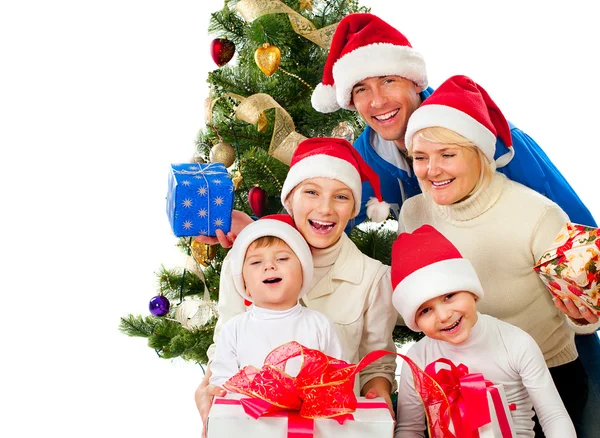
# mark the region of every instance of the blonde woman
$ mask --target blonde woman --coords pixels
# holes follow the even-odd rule
[[[598,317],[585,308],[578,309],[570,300],[562,301],[554,299],[533,270],[533,266],[569,219],[565,212],[553,202],[529,188],[510,180],[497,171],[494,156],[497,137],[511,145],[510,129],[502,113],[484,90],[467,76],[454,76],[446,81],[413,114],[408,124],[405,140],[409,153],[413,160],[413,168],[423,193],[406,201],[401,211],[400,228],[410,233],[424,224],[432,225],[454,244],[463,256],[473,264],[487,295],[478,307],[480,312],[490,315],[521,328],[533,337],[541,349],[555,384],[574,423],[577,427],[587,399],[587,375],[579,359],[574,340],[575,332],[590,333],[598,329]],[[542,432],[536,423],[536,436]]]

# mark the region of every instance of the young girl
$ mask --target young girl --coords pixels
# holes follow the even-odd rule
[[[494,155],[497,136],[510,146],[510,129],[500,110],[481,87],[465,76],[455,76],[443,83],[412,116],[408,124],[405,142],[413,160],[413,168],[424,193],[405,202],[401,212],[401,226],[410,233],[424,224],[432,225],[451,241],[465,258],[472,263],[486,292],[486,297],[479,306],[480,311],[519,327],[532,336],[540,347],[560,395],[577,428],[587,397],[587,375],[578,357],[574,341],[574,331],[593,332],[597,327],[598,318],[586,309],[577,309],[571,300],[555,301],[533,269],[535,263],[550,245],[568,218],[560,207],[545,197],[495,171]]]
[[[348,222],[360,209],[362,182],[368,180],[374,188],[378,198],[369,201],[368,212],[371,217],[381,220],[387,218],[386,205],[381,200],[378,178],[347,141],[335,138],[316,138],[303,141],[295,151],[281,194],[282,203],[293,218],[296,226],[311,248],[314,264],[314,276],[308,292],[301,300],[305,306],[323,313],[335,324],[342,346],[342,359],[355,364],[370,351],[380,349],[395,351],[392,334],[398,314],[391,304],[391,286],[388,267],[364,255],[343,232]],[[358,386],[362,395],[385,397],[391,409],[390,395],[395,379],[395,357],[388,355],[363,370],[359,375]],[[219,297],[219,319],[215,331],[216,337],[223,323],[246,310],[244,302],[234,288],[231,275],[231,260],[226,257],[222,269]],[[209,364],[204,380],[196,391],[196,402],[203,421],[207,418],[213,396],[225,394],[221,388],[207,384],[211,373]],[[212,348],[208,356],[212,358]]]

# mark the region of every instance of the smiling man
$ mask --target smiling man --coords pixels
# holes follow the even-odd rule
[[[384,200],[390,204],[397,215],[404,200],[421,192],[404,146],[404,137],[409,117],[433,91],[428,85],[425,62],[420,53],[413,48],[407,38],[400,32],[381,19],[371,14],[351,14],[341,20],[333,37],[329,55],[324,68],[322,83],[317,86],[312,96],[312,105],[318,112],[329,113],[341,108],[357,111],[368,126],[353,145],[364,159],[379,176]],[[594,226],[595,222],[589,211],[562,175],[533,139],[510,123],[512,145],[506,145],[499,139],[496,149],[496,165],[501,172],[511,179],[527,186],[551,199],[565,210],[573,222]],[[373,196],[373,191],[367,181],[362,188],[361,212],[349,225],[348,230],[366,219],[365,206],[368,199]]]

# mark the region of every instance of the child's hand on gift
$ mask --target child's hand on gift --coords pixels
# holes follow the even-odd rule
[[[599,317],[584,306],[578,307],[575,304],[571,299],[567,298],[561,299],[557,297],[553,297],[553,301],[556,307],[563,313],[573,320],[577,324],[582,325],[595,324],[599,321]]]
[[[206,385],[204,381],[198,387],[195,393],[195,401],[202,420],[202,438],[206,438],[206,426],[210,409],[212,405],[215,396],[224,397],[227,393],[227,391],[218,386],[210,384]]]
[[[224,248],[230,248],[238,235],[244,227],[253,222],[252,218],[245,213],[234,209],[232,212],[232,217],[231,230],[226,234],[221,230],[216,230],[216,237],[200,235],[202,236],[197,236],[195,240],[205,244],[213,245],[218,243]]]
[[[371,388],[365,395],[365,399],[373,399],[379,397],[383,397],[387,405],[393,420],[395,421],[395,413],[393,407],[393,405],[389,391],[378,391],[377,388]]]

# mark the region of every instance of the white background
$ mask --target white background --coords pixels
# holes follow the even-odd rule
[[[207,94],[206,73],[215,67],[207,52],[212,36],[207,36],[208,15],[222,6],[222,2],[188,1],[22,1],[0,3],[0,162],[2,275],[1,360],[1,436],[14,437],[200,436],[200,423],[193,400],[194,389],[202,377],[199,366],[159,359],[142,339],[130,338],[117,332],[120,315],[147,313],[147,303],[156,292],[156,275],[160,265],[177,266],[183,263],[164,210],[167,164],[188,160],[193,153],[195,136],[203,123],[203,103]],[[600,216],[597,176],[599,140],[598,135],[599,70],[597,56],[600,43],[597,1],[545,2],[540,8],[523,1],[412,1],[361,1],[406,34],[427,61],[431,85],[435,87],[451,74],[469,74],[486,88],[512,122],[536,139],[599,220]]]

